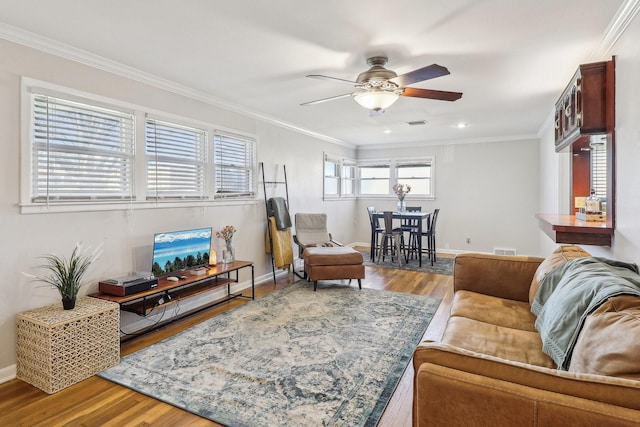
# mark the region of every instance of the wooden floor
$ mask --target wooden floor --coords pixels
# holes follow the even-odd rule
[[[0,385],[0,426],[99,426],[106,425],[129,426],[217,426],[217,424],[104,379],[94,376],[57,393],[50,395],[20,380],[13,380]],[[366,277],[363,281],[363,287],[432,296],[443,299],[423,338],[425,339],[440,339],[452,299],[452,276],[370,267],[366,267]],[[129,354],[216,315],[247,302],[236,299],[143,336],[124,343],[121,348],[122,355]],[[411,426],[412,384],[413,369],[410,363],[378,425],[382,427]],[[272,291],[275,286],[271,282],[256,286],[256,298]],[[280,288],[291,281],[292,277],[279,279],[276,288]]]

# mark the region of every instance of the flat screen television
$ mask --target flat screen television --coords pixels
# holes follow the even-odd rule
[[[157,233],[154,236],[154,241],[152,261],[152,273],[157,277],[168,275],[173,272],[196,268],[209,265],[209,256],[211,248],[212,227],[195,229]]]

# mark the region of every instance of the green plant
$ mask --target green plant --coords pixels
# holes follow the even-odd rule
[[[92,254],[87,254],[82,248],[79,243],[74,249],[69,259],[55,255],[48,255],[41,257],[47,261],[38,267],[49,270],[50,274],[46,276],[41,276],[27,275],[38,281],[45,283],[52,286],[58,290],[63,299],[75,299],[80,289],[83,285],[82,279],[90,264],[100,256],[101,252],[99,246]]]

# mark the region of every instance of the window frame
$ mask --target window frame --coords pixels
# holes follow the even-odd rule
[[[394,161],[394,176],[395,180],[394,184],[401,183],[406,184],[407,182],[402,180],[412,179],[414,180],[418,179],[427,181],[427,193],[421,193],[409,192],[406,197],[409,199],[424,199],[429,200],[435,198],[434,189],[434,157],[424,157],[408,160],[398,160]],[[420,166],[421,165],[429,167],[430,170],[429,175],[424,177],[416,176],[408,178],[401,178],[398,176],[400,170],[404,167],[408,167],[412,165]],[[392,195],[394,195],[392,191]]]
[[[20,213],[25,214],[88,211],[99,211],[141,209],[164,207],[218,206],[256,203],[257,195],[258,142],[254,134],[231,129],[138,105],[23,76],[21,80],[21,91],[20,126],[21,130],[20,149]],[[34,91],[40,92],[66,100],[80,102],[102,108],[131,111],[134,117],[134,154],[132,162],[132,198],[125,200],[69,200],[46,203],[31,200],[32,180],[32,159],[33,155],[32,136],[33,118],[31,97]],[[204,172],[204,197],[182,197],[155,199],[147,199],[147,161],[145,141],[146,117],[152,117],[157,120],[206,130],[206,140],[205,144],[206,164]],[[253,192],[249,195],[237,195],[233,198],[225,197],[215,197],[215,168],[213,162],[213,135],[216,131],[237,135],[252,140],[252,160],[251,171]]]
[[[358,185],[358,197],[367,198],[388,198],[392,193],[393,177],[392,162],[388,160],[383,160],[381,161],[373,161],[359,162],[357,167]],[[362,193],[363,184],[363,180],[371,181],[382,180],[387,180],[387,193]],[[362,168],[386,168],[389,173],[387,178],[362,178]]]
[[[393,190],[393,186],[398,183],[398,169],[404,165],[411,164],[419,164],[421,163],[428,164],[430,168],[430,175],[428,187],[429,189],[429,194],[413,194],[410,192],[406,195],[407,200],[435,200],[435,156],[426,156],[413,159],[399,158],[388,160],[370,159],[357,162],[357,170],[358,174],[357,179],[358,184],[357,195],[358,198],[374,199],[387,199],[385,198],[398,199]],[[381,165],[382,166],[387,165],[389,169],[388,189],[386,194],[372,194],[362,193],[362,183],[363,179],[361,175],[361,171],[363,167],[372,166]]]
[[[323,155],[323,200],[330,200],[353,199],[357,198],[356,190],[357,174],[357,163],[355,160],[324,152]],[[327,179],[335,180],[336,193],[327,193]],[[335,175],[327,175],[326,170],[329,162],[334,164]],[[355,168],[355,173],[353,178],[349,177],[345,177],[345,168]],[[345,182],[347,181],[352,182],[353,193],[345,193]]]
[[[213,189],[212,194],[213,198],[218,200],[227,199],[249,199],[254,200],[257,196],[257,143],[255,138],[244,134],[220,129],[216,129],[212,133],[210,138],[212,142],[211,147],[212,152],[211,156],[213,165],[213,176],[212,181]],[[248,153],[251,158],[251,166],[243,165],[226,165],[218,164],[216,158],[216,140],[221,137],[241,141],[246,145],[250,145],[249,149],[245,148],[245,157]],[[221,168],[239,171],[246,171],[249,175],[249,179],[245,184],[249,186],[248,191],[238,191],[240,192],[229,191],[221,192],[216,179]]]
[[[144,129],[145,184],[145,200],[150,201],[157,201],[197,199],[207,199],[208,155],[209,138],[206,128],[180,123],[176,120],[170,120],[146,114],[144,122]],[[156,187],[155,191],[151,188],[152,182],[151,169],[153,165],[158,169],[159,164],[165,164],[165,172],[171,172],[170,162],[175,165],[182,165],[186,168],[193,167],[197,172],[195,182],[187,183],[195,186],[194,191],[181,194],[171,194],[175,191],[166,190],[158,192],[156,172]],[[173,130],[184,134],[193,133],[194,137],[193,158],[189,158],[185,140],[181,144],[184,149],[180,152],[175,151],[172,153],[168,151],[168,147],[161,147],[161,155],[156,149],[155,154],[149,152],[149,127],[150,123],[154,128],[154,141],[157,145],[158,124],[166,131]],[[172,183],[176,186],[181,185],[177,179]],[[172,143],[176,143],[176,138],[171,138]],[[170,138],[165,138],[168,142]]]

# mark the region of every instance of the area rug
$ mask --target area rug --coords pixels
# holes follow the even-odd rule
[[[410,260],[406,264],[402,258],[402,269],[431,273],[447,275],[453,275],[453,269],[454,259],[450,258],[438,257],[432,267],[430,260],[426,259],[423,259],[421,268],[418,264],[418,260]],[[368,252],[363,252],[364,262],[365,266],[376,266],[384,268],[399,269],[397,261],[392,262],[389,256],[386,256],[384,262],[382,259],[379,264],[370,260],[370,253]]]
[[[236,426],[375,426],[440,302],[434,298],[376,290],[323,282],[315,293],[311,283],[300,281],[206,321],[158,343],[122,358],[120,364],[101,373],[102,377],[224,425]]]

